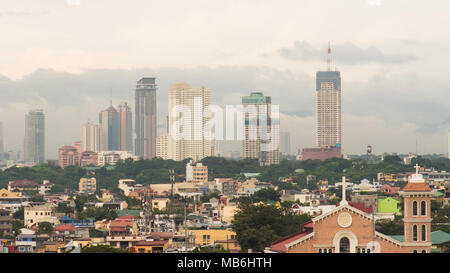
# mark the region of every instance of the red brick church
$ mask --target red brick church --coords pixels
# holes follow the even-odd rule
[[[343,198],[338,207],[327,213],[314,218],[309,222],[301,226],[301,231],[275,242],[265,251],[271,253],[275,252],[286,253],[430,253],[431,244],[430,237],[431,222],[430,207],[431,190],[425,182],[416,165],[416,172],[405,187],[399,192],[404,199],[404,240],[400,241],[374,230],[374,224],[373,215],[367,213],[348,204],[345,197],[345,178],[343,178]]]

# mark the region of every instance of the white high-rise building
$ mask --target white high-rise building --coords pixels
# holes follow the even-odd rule
[[[169,128],[168,151],[168,158],[176,161],[180,161],[189,158],[199,161],[205,157],[211,156],[211,140],[205,138],[204,126],[210,118],[204,116],[204,111],[210,104],[210,89],[203,86],[200,88],[192,88],[188,83],[177,83],[172,85],[168,95],[169,105],[168,109],[169,115]]]
[[[4,150],[4,146],[3,131],[3,124],[4,123],[0,122],[0,160],[3,156]]]
[[[156,157],[159,158],[166,160],[168,159],[168,140],[169,136],[168,134],[164,134],[157,137],[156,146]]]
[[[341,77],[339,71],[331,71],[331,50],[329,47],[328,71],[319,71],[316,75],[316,93],[317,97],[316,104],[316,109],[317,143],[318,147],[322,148],[330,146],[341,146]]]
[[[450,159],[450,130],[448,130],[448,159]]]
[[[89,121],[84,124],[83,125],[83,134],[82,151],[89,151],[98,152],[99,150],[100,130],[100,126],[92,122]]]

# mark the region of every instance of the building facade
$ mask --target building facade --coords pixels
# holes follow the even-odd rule
[[[100,129],[99,125],[89,121],[84,124],[83,123],[82,132],[83,136],[82,143],[82,152],[87,151],[98,152],[100,149]]]
[[[249,96],[242,97],[242,104],[244,108],[244,138],[242,144],[243,158],[253,158],[258,159],[261,166],[275,164],[279,164],[279,139],[280,135],[279,130],[279,117],[272,117],[272,111],[271,96],[265,96],[260,92],[254,92]]]
[[[25,117],[25,129],[24,152],[24,160],[26,163],[41,164],[45,163],[45,116],[43,110],[31,110]]]
[[[133,135],[132,118],[132,114],[131,109],[126,102],[121,102],[118,107],[119,123],[119,149],[122,151],[126,151],[133,152]]]
[[[119,115],[116,109],[112,105],[105,110],[99,113],[100,135],[100,151],[120,150],[120,146],[119,139],[120,139],[119,132],[120,127],[119,120]]]
[[[340,72],[336,71],[319,71],[316,75],[316,103],[317,143],[318,147],[336,146],[341,143],[341,79]]]
[[[58,152],[59,158],[59,166],[63,169],[67,167],[68,166],[73,166],[77,165],[79,166],[81,162],[81,142],[75,142],[73,146],[71,146],[67,145],[60,148],[59,148]]]
[[[157,110],[156,91],[157,87],[156,82],[156,78],[143,78],[137,82],[135,94],[135,130],[136,134],[135,147],[135,155],[146,159],[150,159],[156,157],[157,118]]]
[[[157,137],[156,150],[156,157],[166,160],[168,159],[168,143],[169,135],[167,134],[163,134]]]
[[[374,229],[377,218],[373,218],[372,215],[350,205],[345,199],[345,177],[343,181],[343,188],[342,193],[343,199],[335,209],[314,218],[309,222],[301,226],[301,231],[273,243],[265,252],[306,253],[431,253],[431,240],[430,229],[431,223],[430,206],[431,190],[426,184],[418,170],[411,180],[403,189],[401,194],[404,199],[404,234],[401,239],[394,235],[386,235],[378,232]]]
[[[211,140],[205,137],[205,126],[210,118],[204,116],[204,112],[210,104],[210,89],[203,86],[200,88],[192,88],[188,83],[177,83],[172,85],[169,94],[169,128],[168,151],[168,158],[177,161],[181,161],[188,158],[199,161],[205,157],[211,156]]]
[[[79,192],[81,193],[85,193],[89,194],[91,193],[95,193],[97,188],[96,182],[96,178],[92,177],[93,178],[81,178],[79,184]]]

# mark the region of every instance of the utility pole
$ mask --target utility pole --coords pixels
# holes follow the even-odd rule
[[[188,246],[188,238],[187,221],[187,205],[185,201],[184,212],[184,221],[185,237],[185,252],[187,252]]]

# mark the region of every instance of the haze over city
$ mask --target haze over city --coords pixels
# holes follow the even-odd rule
[[[46,116],[46,156],[56,160],[58,147],[81,139],[81,125],[88,119],[97,120],[99,111],[109,106],[111,92],[114,105],[127,100],[134,110],[134,91],[137,81],[143,77],[157,77],[158,127],[163,130],[167,113],[167,95],[171,84],[182,81],[196,87],[205,86],[211,89],[211,102],[221,106],[240,104],[241,97],[258,90],[272,97],[272,103],[281,105],[281,131],[290,131],[293,149],[315,146],[315,72],[326,68],[327,48],[330,40],[333,51],[333,61],[342,75],[342,146],[346,154],[363,154],[367,144],[373,145],[374,153],[393,152],[403,153],[415,152],[417,139],[419,153],[445,154],[447,150],[447,131],[450,125],[448,91],[449,48],[450,35],[446,30],[450,25],[446,7],[450,7],[446,1],[434,1],[433,6],[424,1],[381,1],[347,0],[343,6],[341,1],[216,1],[132,1],[80,0],[79,5],[60,0],[16,0],[3,2],[0,11],[2,42],[0,46],[0,88],[2,95],[0,102],[0,119],[3,123],[6,148],[23,145],[25,113],[32,109],[44,109]]]

